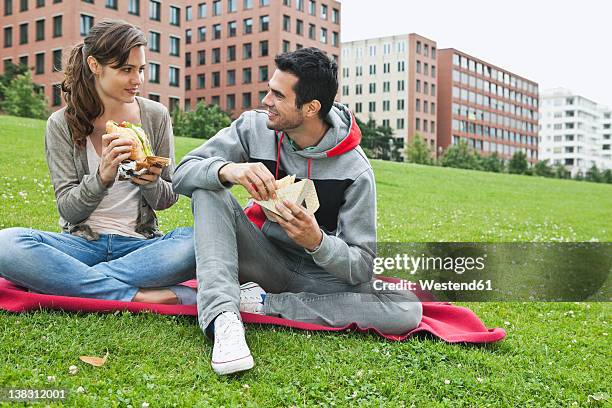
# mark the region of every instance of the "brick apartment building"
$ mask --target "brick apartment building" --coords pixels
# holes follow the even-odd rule
[[[218,105],[235,115],[250,108],[259,106],[267,91],[267,83],[274,70],[274,56],[281,52],[291,51],[304,47],[318,47],[338,61],[340,50],[340,2],[328,0],[309,1],[299,0],[215,0],[187,7],[188,26],[185,33],[186,52],[184,64],[186,68],[185,85],[185,109],[189,110],[192,105],[201,100]]]
[[[522,150],[526,153],[528,162],[535,163],[538,159],[538,111],[539,107],[538,84],[534,82],[455,49],[440,49],[438,53],[438,112],[437,133],[438,155],[442,154],[447,147],[462,140],[482,155],[489,155],[496,151],[501,158],[507,160],[518,150]]]
[[[2,28],[1,55],[4,67],[10,63],[26,65],[31,69],[34,82],[41,86],[53,109],[61,107],[63,103],[59,87],[63,77],[63,66],[73,46],[81,42],[83,38],[94,24],[104,18],[123,19],[139,27],[146,35],[149,42],[149,50],[147,56],[149,64],[140,95],[156,98],[168,106],[177,103],[185,97],[181,79],[183,58],[180,53],[183,31],[181,27],[182,1],[175,2],[171,5],[163,5],[161,1],[143,0],[2,0],[2,8],[0,19]]]
[[[247,109],[258,106],[274,66],[273,59],[277,53],[314,45],[338,60],[340,49],[340,2],[331,0],[210,0],[201,1],[175,0],[171,3],[154,0],[0,0],[1,51],[2,73],[9,64],[24,64],[30,68],[34,81],[46,95],[53,110],[63,106],[59,86],[63,78],[62,67],[72,47],[80,42],[94,24],[104,18],[122,19],[139,27],[148,39],[147,68],[140,95],[162,102],[171,109],[177,106],[188,109],[199,100],[217,104],[236,115]]]

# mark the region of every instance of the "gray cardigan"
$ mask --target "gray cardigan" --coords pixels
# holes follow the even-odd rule
[[[60,225],[63,231],[84,237],[88,240],[95,240],[99,237],[87,224],[87,220],[107,193],[107,189],[102,183],[96,169],[89,169],[85,148],[78,148],[73,142],[64,114],[65,107],[51,114],[48,120],[45,133],[45,152],[60,217]],[[136,96],[140,109],[142,126],[149,138],[155,155],[170,158],[170,165],[164,169],[161,176],[156,182],[140,187],[141,197],[136,232],[150,238],[163,235],[158,228],[157,219],[154,210],[161,210],[171,207],[178,199],[178,195],[173,192],[171,179],[175,168],[173,136],[170,116],[166,108],[160,103]]]

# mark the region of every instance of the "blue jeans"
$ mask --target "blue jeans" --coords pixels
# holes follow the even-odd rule
[[[150,239],[141,239],[116,235],[100,234],[99,240],[91,241],[66,233],[54,233],[25,228],[11,228],[0,230],[0,276],[16,284],[40,293],[67,296],[127,301],[131,301],[140,288],[160,288],[169,286],[195,278],[195,260],[192,227],[176,229],[161,237]]]

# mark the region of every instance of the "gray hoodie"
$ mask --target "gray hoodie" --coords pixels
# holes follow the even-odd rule
[[[278,180],[287,175],[296,175],[296,179],[310,178],[314,182],[320,204],[315,216],[323,232],[323,239],[319,248],[313,252],[306,251],[293,242],[278,224],[267,220],[260,206],[250,201],[245,211],[250,220],[273,242],[281,249],[312,262],[347,283],[356,284],[367,282],[372,278],[373,262],[376,251],[376,196],[374,175],[370,164],[359,145],[361,133],[351,112],[342,105],[335,103],[325,120],[331,126],[317,146],[299,150],[284,133],[268,129],[266,125],[268,117],[266,112],[257,110],[245,112],[227,128],[221,130],[203,145],[186,155],[179,164],[173,177],[173,187],[176,192],[190,197],[195,189],[218,190],[232,187],[229,183],[221,183],[218,174],[220,168],[227,163],[262,162]]]

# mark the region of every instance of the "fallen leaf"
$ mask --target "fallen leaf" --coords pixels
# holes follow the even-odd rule
[[[80,356],[79,359],[84,362],[91,365],[96,367],[100,367],[104,365],[106,362],[109,355],[108,351],[105,356],[103,358],[87,356]]]

